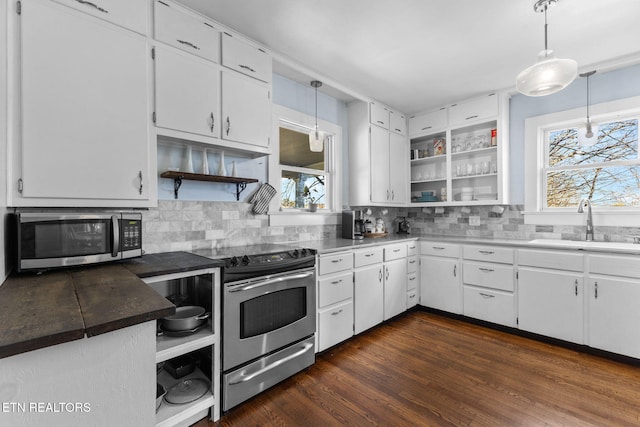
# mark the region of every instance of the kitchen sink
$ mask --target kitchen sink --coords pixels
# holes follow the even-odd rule
[[[640,252],[640,244],[628,242],[615,242],[593,241],[580,241],[572,240],[550,239],[536,239],[528,241],[529,244],[550,247],[566,248],[575,249],[582,249],[602,251],[623,252]]]

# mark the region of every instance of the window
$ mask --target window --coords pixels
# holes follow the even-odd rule
[[[590,200],[593,207],[594,220],[598,225],[617,226],[640,226],[640,153],[638,143],[638,130],[640,123],[640,96],[594,105],[591,109],[592,121],[598,125],[596,143],[592,146],[582,146],[578,144],[577,131],[585,123],[585,107],[526,119],[525,127],[525,223],[547,225],[584,225],[584,215],[577,212],[580,201],[585,198]]]
[[[269,159],[269,181],[278,191],[270,206],[270,214],[276,216],[281,213],[286,214],[300,214],[304,219],[294,219],[290,216],[285,219],[270,219],[271,223],[281,225],[302,224],[335,223],[336,219],[329,219],[322,215],[308,215],[310,203],[316,203],[318,213],[336,213],[341,209],[342,203],[341,187],[342,151],[341,140],[342,128],[334,124],[318,120],[319,129],[327,135],[324,141],[324,148],[322,152],[310,152],[308,134],[314,127],[315,117],[274,104],[273,139],[272,153]]]

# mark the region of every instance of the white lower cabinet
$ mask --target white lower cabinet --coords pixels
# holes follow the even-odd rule
[[[487,289],[464,285],[464,315],[494,323],[513,327],[515,324],[515,299],[513,293],[491,289]]]
[[[458,314],[462,314],[462,293],[460,259],[460,246],[455,244],[432,242],[421,242],[420,271],[420,303],[424,306]]]
[[[355,301],[354,314],[354,333],[358,334],[382,322],[383,321],[384,299],[384,277],[382,264],[377,264],[354,270],[354,297]]]
[[[317,351],[322,351],[347,339],[353,335],[354,326],[353,319],[353,298],[354,294],[353,279],[353,253],[349,251],[319,256],[318,262],[317,291],[318,320],[317,327]]]
[[[584,343],[584,303],[583,284],[584,276],[583,269],[579,271],[553,270],[545,267],[548,263],[546,259],[560,261],[565,254],[561,252],[529,250],[520,250],[519,255],[518,282],[518,324],[520,329],[547,336],[579,344]],[[566,265],[570,265],[572,257],[568,257]]]
[[[384,321],[406,311],[407,306],[407,267],[405,258],[384,263],[384,268]]]
[[[353,335],[353,302],[351,298],[336,305],[319,311],[318,318],[318,351],[322,351],[347,339]]]

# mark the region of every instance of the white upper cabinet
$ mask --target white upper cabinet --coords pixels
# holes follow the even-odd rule
[[[469,123],[479,121],[490,118],[495,118],[498,114],[498,97],[496,93],[492,93],[487,95],[454,104],[449,107],[449,125],[452,126],[465,125]]]
[[[432,112],[430,112],[409,116],[409,136],[413,137],[417,135],[437,131],[445,128],[448,123],[448,115],[446,106]]]
[[[369,104],[370,112],[370,123],[378,126],[384,129],[389,129],[389,109],[378,103],[372,102]]]
[[[222,65],[244,74],[265,82],[271,82],[272,78],[272,58],[265,50],[248,43],[238,37],[225,32],[222,36]]]
[[[219,71],[218,66],[191,55],[157,45],[155,49],[156,117],[156,125],[160,127],[212,137],[218,137],[220,133],[219,102]]]
[[[21,79],[17,86],[20,92],[21,138],[12,141],[13,164],[10,179],[9,204],[13,206],[149,206],[155,203],[154,184],[151,164],[155,165],[155,153],[152,149],[149,136],[150,111],[148,101],[150,51],[145,37],[67,7],[48,1],[24,1],[19,17],[20,38],[16,38],[16,47],[20,52]]]
[[[271,125],[271,109],[270,90],[268,85],[232,72],[224,70],[222,74],[222,139],[263,147],[269,147],[269,140]]]
[[[131,0],[127,1],[119,0],[93,0],[89,1],[71,0],[53,0],[55,1],[78,10],[85,13],[142,34],[147,34],[147,18],[148,4],[147,0]]]
[[[160,0],[156,0],[154,4],[155,39],[211,61],[218,62],[219,58],[219,33],[212,23],[207,21],[199,16],[189,14],[181,10],[167,2]]]
[[[390,119],[389,118],[390,125],[389,129],[390,131],[401,135],[406,136],[406,131],[407,123],[406,116],[398,112],[390,111],[389,115]]]

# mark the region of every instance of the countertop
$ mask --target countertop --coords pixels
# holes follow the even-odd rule
[[[221,266],[220,262],[184,252],[171,252],[160,254],[152,254],[118,263],[51,271],[40,274],[12,274],[0,288],[0,358],[6,357],[54,345],[101,334],[170,315],[175,312],[175,306],[144,283],[140,278]]]
[[[355,240],[340,238],[333,238],[316,241],[309,241],[297,243],[302,247],[314,249],[320,254],[335,252],[343,250],[350,250],[365,247],[396,243],[404,241],[419,240],[419,236],[408,234],[398,234],[390,233],[386,236],[373,238],[369,237],[359,240]]]

